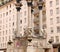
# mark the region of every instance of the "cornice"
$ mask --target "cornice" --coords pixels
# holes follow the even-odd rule
[[[16,0],[10,0],[10,1],[5,3],[2,5],[0,5],[0,9],[1,9],[10,4],[14,2]]]

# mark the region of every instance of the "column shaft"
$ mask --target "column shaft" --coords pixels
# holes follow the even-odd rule
[[[42,35],[42,11],[41,9],[39,13],[40,25],[39,23],[40,27],[40,35]]]
[[[30,27],[32,27],[32,24],[31,21],[32,23],[31,18],[32,18],[31,15],[31,6],[28,6],[28,27],[32,28]]]

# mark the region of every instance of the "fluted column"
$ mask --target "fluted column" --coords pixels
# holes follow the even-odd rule
[[[31,19],[32,31],[32,37],[34,34],[34,9],[32,7],[31,12]]]
[[[38,46],[39,52],[41,51],[42,52],[44,52],[43,46],[45,46],[42,44],[45,44],[43,37],[42,26],[43,25],[42,20],[43,15],[42,12],[43,4],[43,0],[39,0],[39,4],[38,2],[39,6],[38,4],[39,14],[39,21],[40,19],[39,24],[40,29],[39,30],[40,36],[43,38],[39,40],[39,48]],[[41,44],[41,45],[40,46],[40,44]]]
[[[31,20],[32,22],[31,18],[32,20],[31,11],[32,1],[27,1],[28,9],[28,27],[31,28],[32,27],[32,23]]]
[[[30,32],[28,31],[32,30],[32,15],[31,11],[32,13],[31,9],[32,5],[32,0],[25,0],[27,1],[28,9],[28,27],[26,27],[31,30],[29,30],[27,31]],[[32,40],[31,42],[28,40],[27,52],[33,52]],[[28,39],[30,39],[31,39],[32,32],[28,33],[27,37],[28,35]],[[30,37],[30,38],[29,38],[29,37]]]
[[[19,29],[20,31],[19,23],[20,25],[20,12],[22,4],[20,1],[22,0],[16,0],[16,4],[15,4],[17,12],[16,16],[17,14],[16,19],[17,19],[16,24],[16,33],[15,31],[16,35],[15,33],[14,45],[14,51],[17,52],[24,52],[24,48],[23,50],[24,46],[19,44],[21,44],[21,39],[20,41],[21,37]],[[22,46],[22,48],[20,47]]]
[[[43,26],[42,21],[42,16],[43,18],[42,14],[43,16],[42,12],[43,4],[42,6],[43,2],[44,1],[39,1],[39,7],[38,5],[39,10],[39,14],[40,24],[39,23],[40,29],[40,36],[42,36],[42,24]]]
[[[20,27],[19,29],[20,19],[19,21],[20,17],[20,12],[22,4],[21,4],[19,0],[16,1],[18,2],[14,5],[16,5],[17,15],[17,19],[16,26],[17,24],[16,29],[16,36],[20,37],[18,36],[20,36],[20,31],[19,33]]]

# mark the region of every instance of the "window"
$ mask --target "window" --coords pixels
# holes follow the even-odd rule
[[[2,18],[2,14],[0,14],[0,18]]]
[[[6,15],[8,15],[8,12],[6,12]]]
[[[6,29],[8,25],[6,23]]]
[[[52,36],[51,35],[51,39],[54,41],[54,37]]]
[[[60,23],[60,17],[56,17],[57,23]]]
[[[25,24],[26,22],[26,18],[24,18]]]
[[[1,37],[1,33],[0,31],[0,35]]]
[[[4,47],[6,47],[5,44],[4,42]]]
[[[9,34],[11,34],[11,30],[9,28]]]
[[[50,1],[50,7],[52,7],[53,3],[54,2]]]
[[[22,24],[22,20],[20,20],[21,25]]]
[[[25,17],[26,15],[26,10],[24,13]]]
[[[14,28],[12,30],[14,33]]]
[[[23,14],[21,11],[20,14]],[[22,17],[22,15],[19,16]]]
[[[8,10],[8,5],[7,8]]]
[[[4,37],[2,37],[2,41],[4,42]]]
[[[11,23],[9,23],[9,27],[11,27]]]
[[[1,27],[0,30],[2,30]]]
[[[10,35],[9,37],[9,41],[11,39]]]
[[[6,17],[6,22],[7,24],[8,20]]]
[[[13,19],[14,21],[14,17],[15,17],[13,14]]]
[[[0,20],[0,25],[2,22],[2,20]]]
[[[6,48],[6,44],[5,42],[5,46]]]
[[[3,29],[5,29],[5,26],[3,24]]]
[[[5,38],[5,41],[7,41],[7,35]]]
[[[5,17],[5,13],[3,13],[3,17]]]
[[[3,34],[4,36],[4,32],[3,30]]]
[[[2,30],[1,26],[0,25],[0,30]]]
[[[50,18],[50,23],[52,26],[53,22],[53,18]]]
[[[6,33],[7,35],[7,31],[6,29]]]
[[[11,5],[10,3],[10,7],[11,9]]]
[[[9,18],[9,21],[11,21],[11,18]]]
[[[60,33],[60,26],[57,26],[57,32]]]
[[[50,13],[51,17],[53,14],[53,10],[51,8]]]
[[[1,46],[2,48],[2,44],[1,42]]]
[[[9,10],[9,14],[11,14],[11,10]]]
[[[13,25],[14,27],[14,23],[13,21]]]
[[[59,8],[56,8],[56,14],[59,14]]]
[[[4,43],[2,43],[2,47],[4,47]]]
[[[56,42],[59,42],[59,36],[56,36]]]
[[[22,27],[21,25],[19,30],[22,31]]]
[[[0,43],[1,41],[1,36],[0,38]]]
[[[55,32],[53,31],[53,27],[49,28],[51,29],[51,33]]]
[[[56,0],[56,5],[59,5],[59,0]]]

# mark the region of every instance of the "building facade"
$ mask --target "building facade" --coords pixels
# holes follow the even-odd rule
[[[60,9],[59,5],[60,5],[60,4],[59,4],[60,0],[50,0],[48,1],[46,0],[46,19],[47,31],[48,39],[53,38],[54,39],[54,43],[59,42],[60,42],[60,34],[59,36],[60,32],[59,34],[60,30],[59,31],[60,27],[59,29],[60,24],[60,12],[59,14]],[[48,4],[48,5],[47,6],[47,4]]]
[[[27,36],[32,35],[33,37],[31,42],[28,42],[28,45],[27,48],[24,48],[24,46],[23,45],[25,45],[26,46],[24,43],[22,44],[22,49],[20,45],[17,45],[17,47],[16,47],[16,44],[18,42],[18,43],[22,43],[24,39],[21,41],[21,39],[18,40],[18,39],[15,39],[13,44],[11,48],[9,44],[7,49],[7,52],[9,52],[9,50],[11,50],[11,52],[13,52],[13,51],[17,52],[17,51],[20,52],[20,51],[25,52],[26,51],[27,52],[29,51],[29,52],[37,52],[37,51],[40,52],[41,51],[41,52],[44,52],[45,51],[45,48],[49,48],[44,46],[46,46],[46,37],[43,36],[45,34],[42,35],[43,32],[42,31],[43,31],[43,29],[45,29],[46,27],[45,27],[47,25],[45,24],[46,22],[45,21],[44,22],[42,20],[46,20],[44,19],[46,17],[42,18],[43,17],[43,15],[45,16],[45,13],[44,13],[45,11],[44,9],[42,10],[42,5],[41,6],[39,5],[39,6],[37,5],[38,3],[37,2],[39,2],[36,0],[34,1],[33,12],[31,11],[32,8],[31,7],[32,6],[30,2],[28,2],[27,7],[25,6],[28,13],[27,15],[28,17],[27,17],[27,20],[25,19],[26,20],[25,22],[27,21],[26,26],[24,25],[24,23],[23,23],[23,25],[21,24],[22,22],[24,22],[24,20],[23,21],[21,19],[23,19],[23,17],[26,17],[24,16],[22,17],[22,18],[19,18],[20,14],[19,12],[17,18],[19,18],[18,20],[16,19],[18,21],[18,24],[17,24],[18,26],[17,26],[17,30],[19,30],[17,32],[19,32],[22,29],[20,28],[21,25],[23,27],[23,29],[27,30]],[[22,36],[21,33],[24,33],[24,31],[20,33],[16,34],[18,37],[19,38],[21,36]],[[25,9],[25,8],[21,8],[23,12],[23,9]],[[42,0],[41,3],[44,3]],[[32,33],[29,32],[32,30]],[[25,1],[23,0],[24,2],[21,3],[24,3]],[[19,20],[21,23],[19,23]],[[29,8],[27,9],[27,7]],[[22,4],[25,5],[25,4]],[[22,13],[21,14],[22,15]],[[44,14],[42,15],[42,14]],[[45,23],[43,24],[43,23]],[[42,27],[42,26],[44,26]],[[43,40],[41,41],[41,40]],[[42,43],[44,43],[42,44]],[[12,47],[14,47],[12,48]],[[20,47],[18,48],[18,47]],[[44,6],[45,6],[45,5]],[[41,7],[41,8],[40,8]],[[21,12],[21,11],[20,11]],[[26,14],[26,13],[25,13]],[[20,20],[19,19],[20,19]],[[21,21],[20,21],[21,20]],[[20,24],[20,25],[19,24]],[[24,26],[24,27],[23,26]],[[19,28],[20,28],[20,29]],[[16,30],[16,29],[15,29]],[[26,32],[25,32],[26,33]],[[24,34],[23,34],[24,35]],[[29,40],[30,41],[30,40]],[[21,41],[21,42],[20,41]],[[21,49],[20,48],[21,48]],[[13,49],[13,50],[12,50]],[[24,50],[25,50],[25,51]]]
[[[59,33],[60,35],[59,31],[60,33],[60,25],[59,27],[60,21],[60,15],[59,10],[60,12],[60,5],[59,7],[60,3],[59,5],[60,0],[47,0],[49,1],[45,0],[44,1],[44,3],[42,11],[40,11],[40,7],[38,10],[37,1],[35,0],[35,4],[34,2],[35,6],[34,5],[35,9],[34,7],[34,13],[30,14],[32,13],[29,14],[29,12],[32,12],[30,11],[31,9],[30,7],[30,10],[27,9],[31,6],[27,6],[27,2],[24,0],[21,1],[23,5],[21,8],[20,13],[19,11],[20,14],[19,15],[20,19],[19,17],[19,24],[18,22],[19,26],[19,36],[23,36],[24,35],[24,31],[28,26],[28,28],[32,28],[33,32],[32,34],[35,36],[37,36],[41,35],[42,37],[41,32],[41,31],[45,30],[47,35],[46,38],[47,36],[47,40],[44,40],[48,42],[46,44],[44,43],[46,42],[42,42],[46,45],[43,46],[47,45],[49,40],[49,39],[53,39],[55,41],[53,42],[55,46],[56,43],[59,44],[60,40],[59,36],[60,37]],[[17,22],[16,24],[17,19],[16,16],[17,18],[17,13],[15,3],[17,2],[14,0],[7,0],[9,1],[3,0],[5,1],[1,1],[0,4],[0,49],[2,50],[7,48],[7,42],[10,40],[13,42],[14,33],[16,29],[16,26]],[[45,47],[43,48],[47,49],[50,47]],[[38,39],[38,42],[36,42],[37,44],[40,43]],[[34,45],[35,42],[34,41],[36,40],[32,39],[34,40],[33,43]],[[40,13],[41,12],[43,13]]]
[[[14,32],[16,29],[16,18],[17,20],[16,16],[17,18],[17,13],[15,5],[15,0],[2,0],[4,1],[0,0],[0,49],[2,50],[7,48],[7,43],[9,40],[13,41],[13,38]],[[27,27],[27,22],[28,24],[27,20],[28,22],[27,17],[28,13],[27,10],[28,12],[27,7],[26,1],[22,0],[23,7],[22,5],[20,13],[22,15],[19,15],[20,17],[19,21],[20,19],[19,27],[20,33],[18,33],[22,36],[24,33],[24,28]]]
[[[47,32],[47,41],[49,41],[49,39],[55,40],[53,41],[53,45],[56,45],[52,47],[58,47],[60,45],[60,12],[59,12],[60,11],[60,3],[59,2],[60,2],[60,0],[48,0],[48,1],[46,0],[46,25],[47,25],[46,33]],[[57,49],[56,49],[57,50]],[[57,52],[57,51],[56,51]]]

